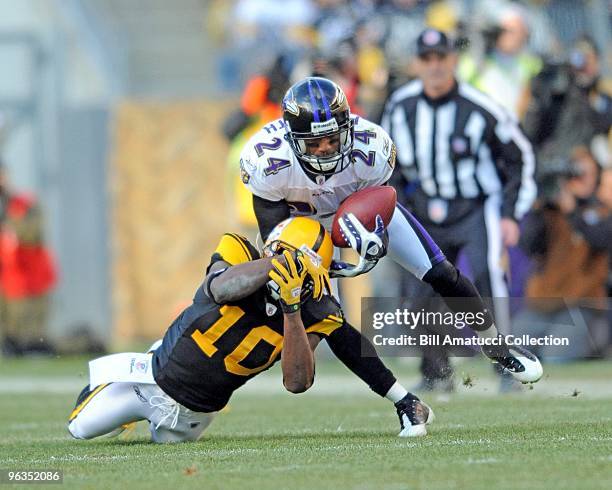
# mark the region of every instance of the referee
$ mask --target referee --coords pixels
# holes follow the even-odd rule
[[[455,74],[457,56],[453,44],[443,32],[427,28],[418,36],[416,67],[418,78],[395,91],[387,101],[381,124],[389,133],[397,148],[397,167],[393,178],[400,198],[424,226],[451,262],[455,262],[461,251],[467,257],[476,286],[483,297],[504,298],[509,295],[502,261],[506,247],[516,246],[520,234],[518,222],[530,208],[536,196],[536,188],[534,180],[535,160],[531,145],[511,115],[487,96],[469,85],[457,81]],[[432,348],[425,351],[422,366],[424,389],[433,388],[439,380],[443,389],[452,389],[451,369],[445,352]],[[432,296],[433,292],[428,285],[417,285],[418,281],[406,278],[404,293],[414,297]],[[497,322],[501,326],[508,321],[507,308],[496,307]]]

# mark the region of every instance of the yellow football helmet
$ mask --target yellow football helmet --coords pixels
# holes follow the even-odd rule
[[[263,251],[264,255],[269,257],[281,253],[284,248],[290,251],[296,250],[300,250],[309,256],[311,251],[318,255],[321,264],[325,269],[329,269],[333,256],[333,243],[330,235],[320,223],[312,219],[305,217],[293,217],[285,220],[278,224],[270,233],[263,247]]]

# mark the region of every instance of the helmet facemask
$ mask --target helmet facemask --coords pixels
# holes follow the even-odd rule
[[[322,175],[331,175],[343,171],[350,163],[354,140],[354,121],[349,118],[339,126],[335,118],[329,120],[321,123],[312,123],[314,131],[308,132],[295,132],[289,127],[286,137],[293,151],[300,162],[305,165],[305,169],[311,173]],[[308,143],[312,141],[316,141],[324,137],[337,138],[338,150],[331,155],[319,156],[309,153],[308,148]],[[331,127],[331,130],[316,131],[318,124],[322,127]]]

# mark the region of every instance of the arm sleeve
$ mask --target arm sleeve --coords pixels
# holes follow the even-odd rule
[[[290,217],[289,206],[285,200],[275,201],[270,201],[253,194],[253,207],[261,236],[264,241],[275,226],[282,221]]]
[[[535,168],[535,157],[532,146],[514,119],[504,111],[496,121],[493,133],[493,142],[491,146],[493,157],[497,160],[503,183],[503,193],[502,216],[514,219],[518,221],[530,210],[536,197],[536,186],[534,178]]]

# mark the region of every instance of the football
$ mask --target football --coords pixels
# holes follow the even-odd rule
[[[369,231],[375,230],[375,221],[376,215],[380,215],[386,227],[391,220],[395,207],[397,198],[395,188],[388,186],[375,186],[366,188],[351,195],[342,202],[334,217],[332,228],[332,240],[335,246],[345,248],[350,247],[342,235],[338,221],[341,216],[346,213],[353,213]]]

